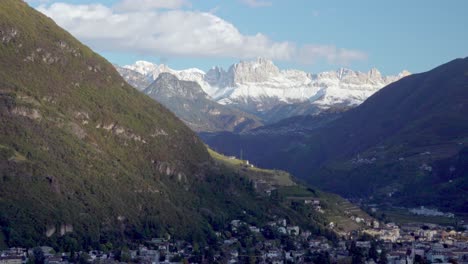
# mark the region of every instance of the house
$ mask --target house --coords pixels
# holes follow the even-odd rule
[[[239,252],[236,250],[234,250],[230,252],[231,257],[234,258],[238,258],[239,256]]]
[[[25,257],[25,252],[27,252],[27,249],[19,247],[13,247],[8,250],[3,252],[6,252],[8,256],[9,255],[18,256],[24,255]]]
[[[373,228],[379,228],[380,224],[378,221],[374,220],[372,223]]]
[[[327,251],[331,248],[329,244],[325,242],[320,244],[320,249],[325,250],[323,251]]]
[[[362,233],[370,234],[368,235],[374,236],[376,237],[381,235],[382,233],[382,231],[378,229],[366,229],[362,231],[364,232]]]
[[[313,234],[309,231],[307,230],[302,232],[301,233],[301,237],[306,240],[307,239]]]
[[[432,263],[438,263],[442,262],[443,263],[448,261],[447,255],[445,253],[437,251],[430,251],[427,255],[428,260]]]
[[[277,250],[271,250],[267,252],[265,256],[267,258],[273,259],[278,258],[280,258],[282,255],[281,251]]]
[[[41,246],[43,247],[40,247],[42,251],[45,254],[43,255],[49,256],[53,254],[51,253],[55,251],[54,250],[52,247],[45,246]]]
[[[5,257],[0,257],[0,264],[22,264],[23,260],[23,257],[19,256],[3,256]]]
[[[250,231],[254,233],[260,233],[260,228],[253,226],[249,226]]]
[[[240,226],[241,222],[240,220],[232,220],[231,222],[231,226],[235,228],[238,228]]]
[[[387,260],[388,264],[412,264],[412,262],[408,257],[406,254],[398,252],[393,252],[387,255]]]
[[[156,250],[152,250],[148,249],[145,248],[145,249],[140,250],[140,257],[143,259],[148,261],[152,263],[157,263],[159,260],[160,256],[160,252]],[[169,259],[167,256],[166,257]]]
[[[461,262],[463,261],[468,262],[468,250],[464,249],[466,250],[456,250],[452,251],[452,253],[460,263]]]
[[[288,226],[287,229],[287,233],[290,235],[299,235],[300,229],[298,226]]]
[[[320,240],[313,240],[309,241],[309,247],[313,248],[318,247],[320,246],[321,242]]]
[[[63,263],[62,257],[57,256],[54,256],[47,258],[44,263],[47,264],[59,264]]]
[[[287,220],[285,219],[281,219],[277,221],[278,225],[283,226],[285,227],[287,224]]]
[[[287,229],[284,227],[279,227],[278,229],[278,233],[279,232],[282,234],[287,234]]]
[[[152,238],[150,243],[155,244],[159,244],[165,242],[165,239],[163,238]]]
[[[270,262],[273,264],[284,264],[284,261],[279,258],[275,259]]]
[[[356,241],[356,246],[362,248],[370,248],[371,246],[371,245],[370,241]]]
[[[318,212],[324,214],[322,213],[326,213],[325,212],[320,205],[318,205],[313,208]]]
[[[224,244],[227,245],[231,245],[237,242],[239,240],[236,238],[229,238],[231,239],[224,240]]]
[[[460,249],[468,249],[468,242],[464,241],[456,241],[454,244],[454,246]]]

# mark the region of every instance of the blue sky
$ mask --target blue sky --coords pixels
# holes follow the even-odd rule
[[[120,64],[130,64],[137,60],[147,60],[159,63],[165,63],[176,69],[196,67],[206,70],[215,65],[226,67],[240,60],[258,57],[269,57],[282,68],[294,68],[312,72],[316,72],[344,67],[364,71],[376,66],[383,74],[395,74],[405,69],[414,72],[422,72],[456,58],[468,56],[468,15],[468,1],[461,0],[441,1],[422,0],[402,1],[385,1],[365,0],[357,1],[281,0],[232,0],[226,1],[204,0],[165,0],[163,6],[154,4],[163,0],[65,0],[57,1],[29,0],[30,4],[53,18],[58,23],[112,62]],[[122,19],[128,19],[132,25],[122,30],[121,34],[106,34],[110,31],[120,31],[123,26],[119,24]],[[77,14],[75,5],[82,5],[81,13]],[[104,31],[89,32],[94,30],[93,24]],[[69,4],[65,6],[58,6],[57,2]],[[96,4],[102,4],[101,8],[96,8]],[[90,18],[87,13],[97,15]],[[233,41],[224,41],[232,37]],[[70,18],[72,11],[75,18]],[[202,14],[211,13],[208,17]]]

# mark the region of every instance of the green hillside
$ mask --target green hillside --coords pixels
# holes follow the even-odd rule
[[[31,244],[35,241],[44,240],[47,227],[51,230],[64,225],[72,225],[76,233],[99,237],[100,232],[117,228],[125,232],[135,225],[161,223],[156,229],[163,230],[170,225],[188,228],[197,220],[187,208],[180,206],[197,195],[193,193],[186,195],[181,191],[192,182],[201,180],[204,174],[203,164],[211,163],[208,153],[195,134],[178,120],[172,113],[126,84],[114,69],[112,65],[83,45],[48,19],[19,0],[8,0],[0,2],[0,121],[0,220],[8,244]]]
[[[219,164],[226,166],[230,170],[235,171],[244,176],[249,178],[254,181],[260,183],[257,185],[264,185],[263,188],[279,187],[290,186],[295,186],[298,184],[294,182],[293,176],[288,173],[284,171],[276,170],[270,170],[257,167],[245,160],[240,160],[233,156],[229,157],[223,155],[209,148],[208,150],[213,159]]]
[[[125,83],[113,66],[21,0],[2,0],[0,6],[0,246],[34,247],[38,245],[50,245],[57,249],[69,251],[91,248],[101,248],[105,245],[122,246],[131,242],[169,235],[173,237],[209,244],[217,239],[214,232],[224,230],[234,218],[260,226],[274,219],[285,218],[292,224],[298,224],[320,235],[335,236],[325,228],[327,220],[321,217],[313,218],[306,212],[256,190],[253,182],[256,177],[270,177],[282,185],[294,185],[288,174],[265,171],[257,168],[244,171],[214,161],[200,139],[167,109]]]
[[[265,194],[265,191],[270,191],[268,195],[274,200],[278,200],[280,204],[286,208],[293,208],[302,215],[306,215],[315,222],[322,226],[327,226],[332,221],[335,225],[334,231],[340,234],[347,234],[348,232],[362,228],[365,224],[358,224],[349,217],[354,216],[369,220],[374,219],[355,205],[335,194],[324,192],[314,188],[307,187],[307,185],[298,181],[290,174],[284,171],[259,168],[250,164],[245,160],[240,160],[234,157],[228,157],[216,152],[212,149],[208,149],[215,162],[221,166],[226,167],[231,171],[235,171],[254,182],[254,185],[257,192]],[[317,211],[318,207],[305,204],[305,200],[314,200],[318,201],[322,212]]]

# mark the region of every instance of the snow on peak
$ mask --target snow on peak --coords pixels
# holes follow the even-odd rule
[[[175,76],[180,80],[193,81],[198,82],[205,92],[209,93],[211,88],[209,84],[204,81],[205,72],[197,68],[191,68],[183,70],[175,70],[171,68],[164,64],[155,64],[150,62],[144,61],[138,61],[131,65],[127,65],[122,68],[132,70],[141,74],[153,81],[157,79],[161,73],[169,73]]]
[[[358,105],[381,88],[410,74],[406,70],[396,76],[383,76],[378,69],[373,68],[366,72],[361,72],[343,68],[333,71],[311,74],[297,70],[281,70],[270,60],[262,58],[250,61],[242,61],[231,66],[227,71],[220,67],[213,67],[207,73],[195,68],[177,71],[170,68],[163,64],[159,65],[144,61],[138,61],[132,65],[123,67],[140,73],[154,80],[163,72],[171,73],[179,79],[197,82],[210,97],[222,104],[235,104],[241,107],[253,108],[262,111],[266,105],[282,103],[310,102],[324,108],[332,107],[334,105]]]
[[[372,68],[368,73],[369,78],[381,78],[382,76],[379,70],[375,68]]]
[[[230,67],[229,72],[232,76],[235,83],[237,83],[260,82],[267,81],[268,79],[278,75],[280,71],[273,63],[272,61],[263,58],[259,58],[254,61],[242,61]]]
[[[411,72],[407,71],[408,70],[404,70],[398,74],[398,77],[401,78],[411,75]]]

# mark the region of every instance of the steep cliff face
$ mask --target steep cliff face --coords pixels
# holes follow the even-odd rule
[[[268,81],[272,78],[276,77],[280,74],[280,70],[274,65],[272,61],[260,58],[255,61],[247,61],[235,64],[229,69],[228,74],[233,79],[235,84],[255,83],[259,83]]]

